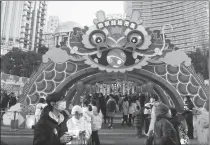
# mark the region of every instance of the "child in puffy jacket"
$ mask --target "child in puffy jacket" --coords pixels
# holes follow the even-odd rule
[[[99,139],[98,132],[101,128],[102,124],[102,114],[100,111],[98,114],[98,110],[96,106],[94,106],[92,107],[93,111],[92,126],[92,141],[93,145],[100,145],[100,141]]]

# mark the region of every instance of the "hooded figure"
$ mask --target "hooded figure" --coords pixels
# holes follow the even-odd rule
[[[81,107],[77,105],[75,105],[72,109],[71,115],[72,113],[72,118],[67,121],[68,132],[72,137],[73,135],[73,140],[70,142],[66,144],[69,144],[78,145],[83,144],[87,144],[87,143],[89,140],[92,132],[91,127],[88,122],[87,122],[83,116],[83,111]]]
[[[66,103],[63,99],[64,97],[62,93],[58,92],[54,92],[54,93],[47,96],[47,105],[43,110],[41,114],[40,118],[38,122],[35,126],[34,131],[34,136],[33,145],[64,145],[70,141],[72,140],[72,136],[69,135],[67,131],[66,121],[67,121],[69,117],[67,113],[64,111],[66,107]]]
[[[168,120],[170,116],[170,114],[168,106],[162,103],[160,103],[160,104],[156,106],[155,115],[156,113],[156,119],[154,127],[154,136],[153,134],[154,140],[154,145],[179,145],[179,142],[176,131],[171,122]],[[152,134],[151,132],[150,135]]]

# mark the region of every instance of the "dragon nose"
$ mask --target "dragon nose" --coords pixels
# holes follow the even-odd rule
[[[109,37],[107,39],[107,44],[108,46],[113,48],[118,47],[123,47],[126,43],[126,37],[122,37],[117,40],[113,39],[115,38]]]

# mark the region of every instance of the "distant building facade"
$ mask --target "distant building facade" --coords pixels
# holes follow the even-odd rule
[[[143,25],[153,30],[161,30],[164,24],[170,24],[174,27],[173,31],[167,31],[166,34],[167,38],[169,38],[173,44],[182,49],[189,50],[196,48],[209,49],[209,18],[208,14],[209,6],[209,1],[126,1],[124,6],[126,15],[129,15],[134,10],[140,10],[142,14],[142,17],[144,21]]]
[[[18,47],[25,51],[37,51],[37,47],[38,47],[43,43],[42,32],[45,26],[46,22],[47,2],[45,1],[1,1],[1,48],[4,49],[0,51],[4,54],[11,50],[14,47]]]

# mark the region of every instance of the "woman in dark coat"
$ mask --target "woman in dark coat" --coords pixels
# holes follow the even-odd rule
[[[178,118],[177,114],[177,110],[175,108],[171,107],[170,109],[171,113],[171,118],[170,116],[169,120],[173,125],[177,133],[178,141],[181,141],[180,140],[179,128],[181,125],[181,123]],[[181,143],[179,142],[179,145],[181,145]]]
[[[162,103],[160,103],[156,108],[155,112],[156,114],[156,119],[154,127],[154,133],[151,131],[149,135],[150,140],[150,142],[152,137],[152,139],[154,144],[152,145],[179,145],[179,143],[176,131],[175,129],[168,119],[170,118],[169,110],[168,106]],[[148,142],[147,143],[148,145]],[[151,142],[150,143],[151,145]]]
[[[107,119],[106,114],[106,109],[107,111],[106,106],[106,102],[105,98],[101,92],[99,95],[99,102],[100,108],[99,112],[101,110],[102,113],[104,118],[104,122],[106,125],[106,117]]]
[[[34,132],[34,136],[33,145],[64,145],[72,140],[72,136],[70,136],[67,132],[67,128],[66,123],[69,118],[68,115],[68,113],[64,111],[66,107],[66,102],[62,100],[63,96],[61,93],[57,93],[57,92],[52,94],[47,97],[47,104],[48,104],[43,110],[40,119],[36,125],[35,124]]]

